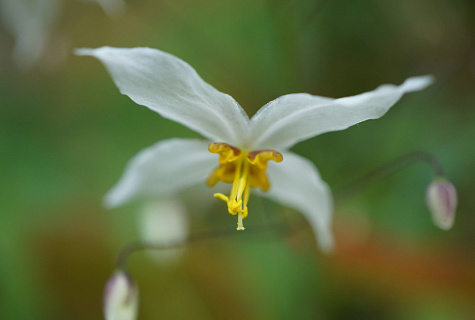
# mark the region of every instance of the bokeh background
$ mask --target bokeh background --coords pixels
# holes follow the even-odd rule
[[[5,28],[0,29],[0,189],[0,319],[102,319],[102,286],[113,271],[116,257],[123,245],[139,238],[137,215],[140,202],[110,211],[103,208],[101,198],[120,176],[127,161],[141,149],[167,137],[199,137],[195,133],[156,114],[119,93],[103,66],[96,59],[72,56],[72,48],[109,46],[124,47],[148,46],[170,52],[190,63],[207,82],[234,97],[250,115],[267,102],[286,93],[303,92],[338,98],[371,90],[383,83],[400,83],[410,75],[435,74],[437,83],[424,91],[407,95],[380,120],[364,122],[345,131],[329,133],[298,144],[292,150],[311,159],[334,190],[373,169],[407,152],[424,149],[437,157],[459,192],[459,207],[454,228],[445,232],[434,227],[424,201],[425,189],[432,179],[432,169],[424,164],[416,164],[367,187],[351,198],[336,199],[334,230],[338,247],[331,256],[320,253],[308,227],[291,235],[255,232],[191,243],[178,260],[160,263],[143,253],[134,254],[129,261],[129,270],[140,286],[140,319],[475,319],[475,85],[475,6],[473,0],[324,0],[316,1],[294,0],[129,0],[124,15],[108,18],[97,4],[64,0],[60,16],[41,60],[28,72],[19,71],[10,61],[14,40]],[[234,232],[235,221],[218,202],[203,213],[190,208],[191,232],[222,229]],[[251,200],[252,214],[246,221],[248,231],[263,224],[271,216],[285,216],[290,225],[306,223],[299,213],[256,198]]]

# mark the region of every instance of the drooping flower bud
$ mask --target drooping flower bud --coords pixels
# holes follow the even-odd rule
[[[431,212],[433,221],[435,225],[444,230],[448,230],[453,226],[454,222],[457,204],[457,193],[454,185],[444,178],[439,176],[438,178],[434,179],[428,187],[426,193],[426,202],[428,207]]]
[[[136,284],[132,278],[125,272],[121,270],[117,270],[109,279],[106,284],[103,298],[104,300],[104,315],[106,320],[133,320],[137,319],[138,301],[138,289]]]

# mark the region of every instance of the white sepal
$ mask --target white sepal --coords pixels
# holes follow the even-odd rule
[[[146,199],[172,195],[177,193],[187,188],[200,183],[204,184],[207,177],[212,170],[216,165],[216,157],[208,151],[209,142],[204,140],[194,139],[183,139],[175,138],[161,141],[143,150],[130,160],[122,176],[118,182],[107,194],[104,199],[104,202],[107,207],[116,207],[133,200],[141,198]]]
[[[188,64],[182,60],[172,55],[156,49],[146,48],[120,48],[102,47],[97,49],[78,49],[74,52],[78,55],[89,55],[97,58],[105,65],[120,91],[138,104],[145,106],[158,113],[164,117],[182,124],[199,133],[210,140],[227,142],[236,145],[246,138],[242,135],[247,134],[249,118],[239,104],[230,96],[219,91],[201,79],[195,70]]]
[[[284,150],[303,140],[328,132],[342,130],[368,119],[377,119],[383,115],[406,93],[421,90],[433,83],[433,76],[421,76],[407,79],[401,86],[389,85],[383,85],[372,91],[354,96],[337,99],[333,99],[305,94],[293,94],[281,97],[269,103],[251,119],[251,131],[250,138],[254,149],[268,149]]]
[[[333,247],[332,221],[333,209],[333,201],[330,189],[326,183],[322,181],[316,167],[307,159],[292,153],[288,152],[283,154],[284,160],[280,163],[269,163],[268,172],[268,176],[271,186],[268,193],[262,193],[263,196],[268,197],[285,206],[295,209],[303,214],[308,221],[316,237],[318,243],[323,252],[327,252],[331,251]]]

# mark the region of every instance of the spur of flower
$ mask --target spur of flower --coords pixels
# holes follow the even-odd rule
[[[334,245],[331,229],[333,205],[330,189],[322,179],[312,162],[288,150],[296,143],[326,132],[342,130],[365,120],[379,118],[406,93],[423,89],[432,83],[432,76],[411,77],[400,85],[383,85],[372,91],[349,97],[335,99],[302,93],[284,95],[266,104],[251,119],[232,97],[217,90],[203,80],[191,66],[173,55],[152,48],[119,48],[104,47],[95,49],[78,49],[75,54],[92,56],[100,60],[106,67],[120,91],[138,104],[149,108],[164,117],[182,124],[196,131],[209,140],[191,139],[172,139],[164,140],[142,151],[131,160],[120,180],[105,197],[106,206],[115,207],[135,199],[151,197],[169,197],[193,185],[207,183],[209,187],[221,182],[232,184],[230,194],[215,193],[214,197],[225,202],[229,213],[238,217],[238,230],[244,230],[243,221],[252,211],[247,207],[251,190],[256,190],[263,196],[270,198],[283,205],[297,210],[305,216],[313,230],[322,249],[329,250]]]

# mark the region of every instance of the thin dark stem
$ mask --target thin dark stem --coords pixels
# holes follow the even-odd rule
[[[220,230],[210,231],[192,234],[186,241],[181,241],[171,242],[164,244],[159,244],[137,241],[129,243],[123,247],[118,257],[117,266],[120,269],[125,270],[128,258],[132,253],[147,250],[155,250],[159,251],[175,249],[206,240],[216,238],[238,236],[243,233],[235,230],[226,229],[224,230]],[[266,223],[265,225],[255,226],[246,229],[246,234],[253,233],[251,234],[269,235],[263,231],[273,230],[280,234],[281,233],[285,234],[289,231],[283,222],[281,221],[270,224]],[[293,233],[293,231],[289,233]]]
[[[404,155],[366,174],[360,178],[345,186],[337,189],[334,193],[336,198],[339,199],[352,196],[366,187],[370,184],[387,176],[418,162],[424,162],[428,164],[433,168],[435,175],[440,176],[444,176],[443,168],[434,156],[426,152],[420,151],[416,151]]]

